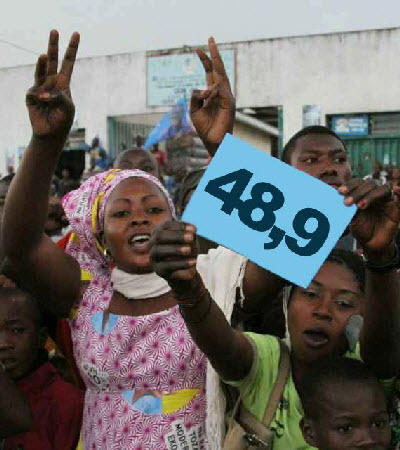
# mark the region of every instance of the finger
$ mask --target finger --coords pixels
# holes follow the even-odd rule
[[[372,206],[376,206],[380,203],[386,203],[392,199],[392,191],[390,185],[384,185],[375,188],[370,192],[363,198],[363,209]]]
[[[45,82],[46,78],[47,59],[47,55],[45,54],[41,54],[43,55],[40,55],[37,61],[35,72],[34,81],[34,86],[36,87],[40,86]]]
[[[213,89],[204,102],[203,107],[203,108],[207,108],[210,105],[214,98],[218,97],[219,93],[219,91],[218,87],[217,87]]]
[[[187,259],[192,253],[195,257],[195,251],[190,246],[186,245],[178,245],[180,244],[173,245],[157,245],[152,248],[151,253],[151,257],[152,261],[158,262],[159,261],[163,261],[167,258],[171,258],[177,260],[185,258]]]
[[[350,191],[345,197],[344,203],[348,205],[357,204],[358,207],[363,208],[365,207],[365,197],[372,191],[378,187],[374,182],[365,182],[360,184],[355,188]]]
[[[224,65],[217,46],[213,37],[210,37],[208,41],[208,45],[209,47],[212,64],[213,67],[214,79],[215,82],[219,81],[218,79],[222,78],[226,78],[227,80],[227,77]]]
[[[169,261],[157,262],[152,265],[157,274],[162,277],[167,277],[177,271],[190,269],[196,265],[196,259],[189,259],[191,260]]]
[[[184,227],[182,230],[163,230],[155,234],[154,241],[158,244],[181,244],[190,243],[194,242],[195,238],[195,234],[192,232],[187,232]]]
[[[193,90],[191,95],[190,106],[189,111],[190,109],[190,115],[194,114],[202,108],[204,103],[204,98],[202,94],[203,91],[195,90]]]
[[[58,52],[59,34],[57,30],[52,30],[49,35],[48,47],[47,54],[47,76],[57,75],[58,61]]]
[[[182,231],[186,230],[187,231],[194,232],[196,231],[195,227],[191,224],[178,220],[169,220],[171,221],[164,222],[159,229],[160,230]]]
[[[206,77],[206,83],[207,87],[211,86],[214,82],[213,69],[212,61],[211,60],[203,50],[197,48],[196,52],[202,64],[205,71]]]
[[[61,69],[59,74],[62,78],[62,82],[65,86],[69,86],[74,66],[79,45],[80,37],[79,33],[75,32],[72,35],[62,63]]]
[[[338,192],[344,195],[346,195],[356,188],[361,185],[361,184],[367,182],[364,180],[358,179],[355,179],[351,180],[345,184],[342,185],[338,188]],[[368,182],[373,181],[371,182],[375,183],[374,181],[370,180],[368,180]]]

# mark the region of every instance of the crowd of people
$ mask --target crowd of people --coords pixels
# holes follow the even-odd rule
[[[110,170],[101,171],[74,187],[68,173],[63,173],[61,204],[52,190],[54,171],[75,116],[70,84],[80,37],[74,32],[59,69],[58,64],[58,32],[50,32],[48,51],[37,60],[34,85],[27,93],[26,101],[33,135],[16,174],[0,180],[1,247],[0,304],[0,434],[3,449],[158,449],[181,450],[260,449],[294,450],[317,448],[323,450],[400,448],[400,398],[397,385],[400,373],[400,302],[398,232],[400,217],[400,186],[353,177],[344,141],[326,126],[304,127],[287,142],[281,160],[337,189],[347,206],[357,205],[358,211],[348,228],[306,289],[291,284],[241,255],[197,235],[195,226],[179,220],[205,170],[200,169],[182,176],[172,198],[162,181],[159,156],[136,146],[121,153]],[[216,43],[209,38],[209,54],[196,50],[205,72],[207,89],[193,92],[190,107],[191,121],[212,159],[227,132],[232,134],[236,103]]]

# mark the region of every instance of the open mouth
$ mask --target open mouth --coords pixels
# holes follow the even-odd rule
[[[328,343],[330,339],[328,334],[322,329],[318,327],[314,327],[307,330],[303,332],[304,339],[306,343],[309,347],[315,348],[317,349],[322,347]]]
[[[150,248],[150,239],[151,235],[147,233],[143,233],[141,234],[137,234],[132,236],[129,240],[129,245],[134,249],[140,251],[148,251]]]
[[[17,364],[17,360],[14,358],[3,358],[1,359],[0,360],[1,362],[4,366],[5,370],[12,370]]]

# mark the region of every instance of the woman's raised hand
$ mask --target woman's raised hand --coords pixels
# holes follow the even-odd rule
[[[75,108],[71,96],[70,87],[70,83],[79,43],[80,36],[75,31],[72,35],[62,63],[61,68],[57,73],[58,67],[58,47],[59,35],[55,29],[50,32],[47,54],[42,54],[38,59],[36,66],[34,86],[28,90],[26,97],[26,102],[33,131],[33,137],[38,138],[64,142],[70,130],[74,118]]]
[[[151,258],[153,267],[156,273],[167,281],[176,294],[185,296],[185,294],[197,289],[198,285],[198,274],[196,268],[197,248],[196,231],[194,226],[183,222],[170,220],[160,225],[153,231],[152,241]]]
[[[226,133],[232,133],[235,114],[235,100],[232,93],[228,77],[221,57],[219,53],[217,45],[212,37],[210,37],[208,43],[210,54],[209,58],[204,51],[199,49],[196,52],[204,67],[206,78],[207,89],[203,91],[197,90],[193,90],[191,99],[190,112],[192,122],[199,136],[202,140],[210,155],[213,156],[223,139]]]

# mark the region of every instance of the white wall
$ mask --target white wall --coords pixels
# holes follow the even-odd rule
[[[271,136],[265,133],[246,124],[236,121],[234,125],[233,134],[244,141],[245,141],[254,147],[259,149],[269,154],[271,153]]]
[[[324,114],[336,113],[388,111],[400,110],[400,28],[396,29],[286,38],[227,44],[220,47],[236,48],[236,86],[237,108],[284,105],[284,137],[285,141],[302,126],[302,106],[306,104],[320,105]],[[146,52],[135,53],[82,59],[77,61],[72,84],[72,93],[76,104],[79,127],[85,127],[88,141],[97,134],[106,144],[107,132],[107,116],[161,112],[166,109],[146,107]],[[10,147],[27,145],[30,135],[30,126],[24,103],[25,92],[32,83],[34,67],[30,66],[0,69],[0,95],[3,100],[0,106],[0,173],[5,174],[5,150]]]
[[[323,114],[338,113],[388,111],[400,109],[400,28],[392,29],[276,39],[237,44],[238,51],[237,107],[251,107],[271,105],[284,105],[284,141],[302,127],[302,106],[306,104],[321,105]]]

